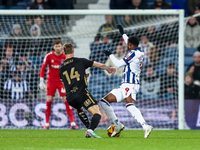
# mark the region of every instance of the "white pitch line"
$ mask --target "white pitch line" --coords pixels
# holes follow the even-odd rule
[[[50,148],[50,150],[95,150],[93,149],[77,149],[63,148]],[[25,147],[27,148],[23,148],[21,149],[30,150],[49,150],[49,148],[37,148]]]

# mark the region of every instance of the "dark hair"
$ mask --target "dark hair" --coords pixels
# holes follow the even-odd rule
[[[18,70],[14,70],[16,71],[12,72],[12,75],[15,76],[20,76],[21,78],[21,72]]]
[[[73,44],[69,43],[64,44],[64,47],[63,47],[65,55],[70,54],[74,53],[73,52],[73,48],[74,50]]]
[[[175,68],[175,63],[168,63],[167,66],[167,68]]]
[[[58,44],[62,44],[62,41],[59,39],[57,39],[53,41],[53,46]]]
[[[130,36],[128,39],[128,43],[129,42],[135,46],[137,46],[137,48],[139,44],[139,40],[138,37],[134,36]]]
[[[42,19],[42,16],[40,15],[36,15],[35,14],[34,19],[38,18]]]
[[[5,51],[9,48],[13,49],[13,47],[11,45],[7,45],[5,49]],[[13,51],[14,51],[15,50],[13,50]]]
[[[145,65],[146,68],[153,68],[153,66],[150,62],[150,64]]]
[[[151,64],[148,64],[144,65],[144,69],[146,73],[147,69],[152,68],[153,68],[154,72],[155,70],[154,66],[150,63]]]

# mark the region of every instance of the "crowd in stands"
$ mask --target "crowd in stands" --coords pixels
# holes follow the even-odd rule
[[[127,36],[135,35],[140,38],[140,42],[139,46],[145,54],[144,60],[141,72],[141,88],[137,98],[146,99],[178,99],[178,75],[177,71],[178,65],[178,22],[171,21],[169,16],[168,23],[166,23],[133,29],[128,28],[152,18],[148,16],[132,16],[127,14],[123,16],[105,15],[105,23],[100,26],[93,41],[90,45],[90,55],[88,59],[103,63],[111,67],[114,67],[113,63],[107,57],[102,50],[109,50],[115,54],[116,58],[121,59],[126,53],[126,45],[121,36],[117,30],[116,25],[121,24],[125,29]],[[40,16],[27,16],[19,20],[15,17],[11,19],[7,16],[1,16],[0,20],[1,24],[1,30],[6,30],[7,38],[0,42],[0,48],[1,52],[0,57],[0,93],[1,98],[11,98],[15,99],[28,98],[36,98],[38,90],[39,71],[43,58],[48,52],[52,51],[52,41],[56,38],[46,38],[45,36],[57,35],[57,38],[66,31],[68,16],[55,17],[38,15]],[[200,98],[200,28],[200,17],[191,17],[187,23],[185,31],[185,56],[188,58],[185,67],[185,98],[190,99],[196,99]],[[118,69],[115,75],[109,75],[97,68],[90,68],[89,89],[95,98],[101,97],[120,85],[123,67]],[[110,9],[178,9],[183,7],[178,1],[160,0],[156,0],[152,3],[149,3],[148,0],[110,0]],[[7,0],[9,1],[0,0],[0,5],[5,5],[7,9],[22,2],[27,4],[25,9],[73,9],[73,0],[35,0],[32,4],[30,0]],[[199,0],[184,0],[184,3],[188,3],[188,7],[184,10],[189,10],[187,15],[191,15],[200,13],[200,4]],[[23,93],[16,96],[15,91]],[[69,42],[75,43],[69,38]],[[191,47],[194,51],[191,55]],[[11,23],[12,27],[9,26]]]
[[[169,4],[164,1],[166,0],[155,0],[155,2],[153,4],[149,5],[146,0],[124,0],[126,1],[122,0],[110,0],[110,9],[172,9],[172,5]]]
[[[177,21],[170,21],[170,16],[167,24],[164,23],[152,26],[144,27],[131,30],[130,28],[125,31],[128,36],[135,35],[140,38],[140,42],[139,46],[144,51],[145,55],[141,72],[141,89],[137,97],[143,99],[178,99],[178,30],[179,26]],[[123,40],[116,29],[116,24],[121,24],[124,28],[128,27],[134,27],[135,23],[142,23],[149,17],[141,16],[133,16],[129,15],[119,16],[106,15],[105,18],[106,23],[101,26],[100,27],[94,40],[90,46],[90,59],[105,63],[110,66],[114,65],[110,61],[104,54],[103,51],[108,49],[118,57],[118,59],[122,58],[126,53],[126,47],[124,44]],[[200,27],[199,23],[200,17],[190,17],[187,23],[185,31],[185,47],[189,52],[191,48],[195,49],[194,55],[190,57],[190,62],[192,57],[194,58],[194,62],[188,65],[184,68],[189,67],[185,71],[185,99],[196,99],[200,98],[200,79],[195,79],[200,76],[200,64],[199,54],[200,48]],[[97,97],[101,97],[114,88],[119,87],[120,81],[118,77],[122,76],[122,72],[119,71],[116,76],[109,76],[100,70],[91,70],[91,79],[89,83],[89,87],[92,86],[90,90]],[[122,0],[110,0],[110,9],[167,9],[180,8],[177,6],[173,6],[172,2],[169,4],[164,0],[155,0],[155,2],[150,5],[144,0]],[[200,6],[198,2],[191,0],[188,4],[193,6],[193,11],[190,10],[190,14],[196,14],[200,12]],[[123,51],[123,55],[118,55],[117,50],[120,46]],[[110,83],[110,87],[106,86]],[[98,82],[97,80],[101,78]]]
[[[60,1],[56,0],[0,0],[0,5],[5,7],[5,8],[12,9],[14,8],[19,9],[25,9],[23,8],[30,9],[72,9],[74,8],[73,4],[73,0],[58,0]],[[12,7],[15,6],[17,7]],[[4,7],[1,7],[3,8],[4,8]]]
[[[52,43],[54,39],[60,38],[60,35],[66,33],[66,21],[67,16],[63,16],[59,18],[58,16],[50,16],[37,15],[33,16],[1,16],[0,20],[1,24],[0,28],[4,33],[5,38],[0,41],[0,80],[0,99],[13,99],[20,100],[18,99],[36,98],[38,93],[39,71],[41,67],[42,61],[44,57],[48,52],[52,51]],[[17,5],[21,2],[27,4],[25,9],[72,9],[73,5],[72,0],[59,0],[61,1],[51,0],[47,1],[41,0],[36,0],[32,2],[29,0],[10,0],[6,1],[0,1],[0,5],[5,5],[5,8],[11,9],[13,5]],[[69,37],[68,41],[73,43],[70,38]],[[53,34],[52,38],[49,37]]]
[[[110,9],[184,9],[185,11],[185,16],[193,15],[200,6],[200,1],[198,0],[154,0],[156,1],[152,0],[110,0],[110,1],[109,5]]]

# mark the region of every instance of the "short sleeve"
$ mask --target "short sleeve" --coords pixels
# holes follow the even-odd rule
[[[129,51],[131,52],[127,52],[127,53],[123,58],[124,62],[127,64],[129,64],[130,60],[134,58],[135,56],[135,51]]]
[[[86,69],[89,67],[93,67],[92,66],[94,62],[90,60],[83,58],[82,57],[82,62]]]

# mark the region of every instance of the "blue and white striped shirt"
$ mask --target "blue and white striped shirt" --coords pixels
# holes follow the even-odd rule
[[[139,79],[140,81],[140,75],[142,63],[143,62],[144,52],[141,51],[141,48],[137,47],[139,48],[137,48],[133,50],[129,50],[126,54],[123,59],[126,64],[124,67],[123,71],[122,82],[123,83],[129,83],[140,84]]]
[[[5,82],[4,86],[4,90],[12,92],[11,93],[11,98],[13,99],[20,100],[18,99],[23,99],[24,97],[24,93],[28,93],[29,91],[29,87],[28,83],[24,80],[22,80],[18,82],[14,81],[14,79],[9,79]]]

